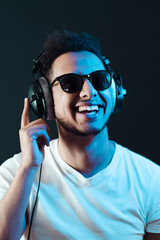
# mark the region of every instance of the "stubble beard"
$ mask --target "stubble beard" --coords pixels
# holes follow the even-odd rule
[[[106,124],[102,125],[104,126],[100,128],[102,129],[96,130],[97,129],[87,131],[83,132],[85,131],[81,131],[72,124],[68,122],[63,118],[59,117],[56,117],[57,124],[69,133],[72,134],[79,136],[83,136],[96,135],[100,133],[106,126]]]

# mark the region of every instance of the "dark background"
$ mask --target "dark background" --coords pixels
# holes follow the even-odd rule
[[[0,84],[1,91],[0,98],[0,163],[20,151],[19,142],[19,133],[21,113],[23,108],[23,100],[27,93],[28,87],[32,80],[31,70],[32,68],[32,59],[35,58],[43,47],[43,43],[48,33],[66,28],[71,31],[86,31],[101,39],[102,53],[110,60],[112,69],[120,73],[123,77],[123,81],[124,85],[127,90],[127,96],[121,113],[113,118],[109,124],[109,134],[112,139],[136,152],[142,154],[160,165],[159,152],[159,137],[160,129],[159,125],[160,119],[159,109],[160,73],[159,61],[160,57],[160,27],[159,0],[155,1],[141,0],[134,1],[124,0],[113,0],[109,1],[105,0],[80,0],[60,0],[54,1],[48,0],[44,1],[40,0],[25,1],[11,0],[12,1],[1,0],[0,5]],[[49,122],[50,126],[54,125],[54,130],[52,130],[52,138],[56,138],[57,134],[54,122]],[[31,113],[31,120],[35,119]]]

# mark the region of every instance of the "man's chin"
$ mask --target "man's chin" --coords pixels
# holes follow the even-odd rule
[[[85,130],[82,130],[84,131],[77,129],[77,128],[73,126],[68,124],[69,123],[64,122],[60,119],[56,119],[58,124],[59,124],[59,126],[67,132],[71,134],[73,134],[79,136],[85,136],[96,135],[100,133],[106,126],[105,124],[102,128],[99,129]]]

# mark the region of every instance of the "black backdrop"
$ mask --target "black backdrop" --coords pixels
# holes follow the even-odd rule
[[[159,155],[159,135],[160,131],[159,124],[160,119],[159,106],[159,91],[160,85],[159,80],[160,66],[159,68],[160,49],[159,45],[160,39],[160,31],[159,0],[154,1],[144,0],[131,1],[127,0],[69,0],[48,0],[44,1],[40,0],[25,1],[17,0],[1,0],[0,5],[0,85],[1,92],[0,97],[0,162],[2,162],[16,153],[20,151],[19,142],[19,133],[21,113],[23,108],[23,99],[27,94],[28,87],[31,81],[32,60],[39,52],[43,47],[43,43],[47,33],[65,28],[71,31],[86,31],[100,38],[103,52],[104,55],[110,59],[111,67],[123,76],[124,85],[128,93],[121,113],[113,118],[109,124],[109,134],[112,139],[160,164]],[[57,134],[54,121],[49,123],[50,126],[54,126],[52,130],[52,138],[56,138]],[[35,118],[31,113],[31,119]]]

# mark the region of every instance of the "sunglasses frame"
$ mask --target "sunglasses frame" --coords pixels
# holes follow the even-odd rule
[[[70,73],[64,74],[55,78],[50,84],[49,87],[52,88],[53,84],[57,81],[59,82],[62,90],[67,93],[75,93],[81,90],[85,80],[88,79],[91,83],[92,85],[92,79],[91,79],[93,74],[96,73],[101,72],[105,73],[109,73],[111,81],[110,79],[110,83],[108,87],[101,90],[96,89],[96,90],[101,91],[109,88],[112,82],[112,80],[114,73],[113,71],[103,70],[99,70],[97,71],[91,72],[91,73],[86,75],[82,75],[75,73]],[[61,84],[61,80],[62,80],[61,78],[66,76],[69,75],[71,76],[72,75],[76,76],[75,75],[81,78],[82,82],[82,84],[81,88],[73,92],[67,91],[64,89],[63,88]]]

